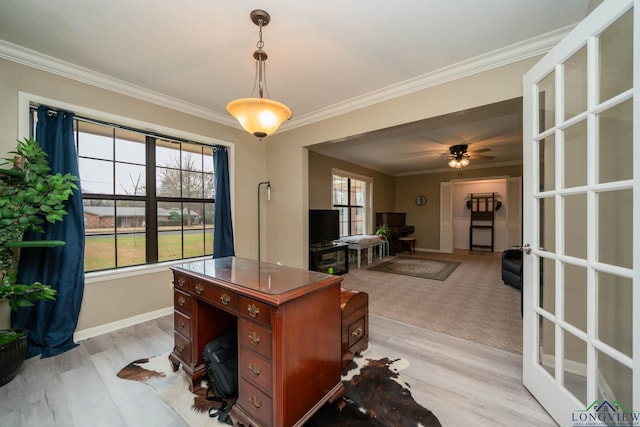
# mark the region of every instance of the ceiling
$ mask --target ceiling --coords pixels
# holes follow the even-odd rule
[[[289,105],[295,116],[281,127],[282,132],[423,88],[444,70],[480,59],[517,51],[519,56],[538,54],[586,16],[599,0],[398,0],[370,0],[366,2],[330,0],[320,2],[235,0],[231,1],[193,0],[160,3],[156,0],[121,0],[99,1],[77,0],[3,0],[0,4],[0,58],[5,58],[150,100],[224,124],[238,126],[225,111],[230,100],[251,95],[255,70],[253,56],[259,30],[249,19],[250,10],[262,8],[271,14],[271,22],[263,29],[264,50],[268,53],[267,70],[269,97]],[[469,143],[469,148],[491,148],[481,154],[493,156],[492,162],[510,162],[522,157],[517,139],[519,106],[517,101],[491,107],[491,111],[473,110],[359,136],[316,148],[319,152],[363,164],[395,175],[433,168],[444,163],[449,144]]]

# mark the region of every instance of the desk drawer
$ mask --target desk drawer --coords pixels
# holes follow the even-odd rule
[[[177,273],[174,273],[174,282],[173,280],[174,289],[179,289],[185,292],[191,292],[191,280],[187,277]]]
[[[187,316],[177,310],[174,310],[174,330],[190,340],[192,338],[191,331],[191,319]]]
[[[174,290],[174,308],[182,313],[186,315],[190,315],[192,307],[192,300],[191,296],[178,290]]]
[[[271,360],[272,350],[272,335],[271,330],[260,326],[253,322],[239,318],[238,325],[238,341],[239,345],[247,347],[250,350],[261,354],[268,359]]]
[[[190,363],[195,362],[191,360],[192,353],[191,348],[191,341],[183,336],[178,332],[174,332],[174,340],[175,344],[173,352],[177,356],[185,362]]]
[[[198,281],[193,281],[193,293],[198,297],[214,305],[222,308],[237,314],[238,298],[237,294],[209,284],[205,284]]]
[[[271,307],[268,305],[252,299],[241,296],[240,295],[239,300],[238,311],[240,315],[251,319],[269,326],[271,325]]]
[[[258,419],[263,425],[268,426],[273,425],[272,416],[273,418],[273,410],[272,399],[248,381],[241,379],[240,381],[238,402],[242,408]]]
[[[238,372],[240,376],[267,391],[271,395],[272,379],[272,370],[271,363],[245,347],[239,346]]]

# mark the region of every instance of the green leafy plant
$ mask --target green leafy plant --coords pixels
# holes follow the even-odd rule
[[[2,166],[8,168],[0,170],[0,244],[0,300],[7,300],[12,309],[16,311],[19,307],[32,306],[34,301],[55,299],[56,291],[48,285],[38,282],[31,284],[16,284],[19,252],[20,248],[29,247],[52,247],[64,245],[64,241],[22,241],[23,233],[28,230],[43,233],[44,222],[54,223],[62,220],[67,213],[63,206],[77,187],[78,178],[70,174],[52,174],[47,158],[47,154],[42,150],[38,142],[32,138],[25,139],[17,143],[15,151],[9,152],[15,157],[3,159]]]
[[[378,226],[376,230],[375,234],[381,237],[381,239],[385,240],[386,242],[388,239],[388,232],[387,225],[385,224],[381,224],[383,225]]]

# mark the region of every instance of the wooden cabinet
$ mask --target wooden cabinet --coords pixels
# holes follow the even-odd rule
[[[238,370],[239,396],[231,414],[235,424],[250,426],[288,426],[301,425],[326,402],[331,402],[342,397],[344,390],[340,377],[341,365],[341,277],[234,257],[227,257],[174,266],[175,348],[169,357],[176,369],[180,364],[192,380],[191,390],[200,388],[200,378],[206,373],[201,355],[205,344],[212,339],[232,330],[238,330],[239,359]]]

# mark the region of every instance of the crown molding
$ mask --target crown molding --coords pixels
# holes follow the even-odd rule
[[[371,106],[386,101],[459,79],[547,53],[568,34],[576,25],[571,25],[548,33],[451,65],[421,76],[393,84],[387,87],[298,117],[293,119],[288,123],[283,124],[281,132],[297,128]]]
[[[297,117],[282,125],[281,133],[393,99],[461,78],[486,71],[546,53],[562,39],[576,25],[571,25],[537,37],[466,60],[421,76],[400,82],[379,90]],[[118,93],[228,126],[240,128],[239,124],[232,118],[173,97],[132,84],[14,44],[0,39],[0,58],[8,60],[80,82]]]
[[[4,59],[90,85],[121,94],[147,102],[229,126],[235,126],[237,122],[232,118],[164,94],[141,87],[73,64],[11,43],[0,39],[0,58]]]

